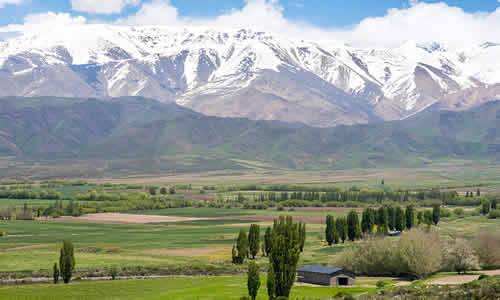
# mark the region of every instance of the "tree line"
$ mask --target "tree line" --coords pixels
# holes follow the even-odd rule
[[[269,257],[272,250],[273,245],[276,241],[273,235],[273,228],[269,227],[266,230],[264,234],[263,241],[261,242],[260,226],[256,224],[251,224],[250,226],[248,236],[244,229],[240,229],[236,242],[232,249],[232,264],[243,264],[246,259],[250,258],[254,260],[260,251],[264,257]],[[299,237],[299,248],[302,253],[304,248],[306,239],[306,224],[300,221],[297,225]]]
[[[361,238],[365,235],[376,233],[383,235],[387,234],[391,231],[401,232],[405,230],[410,230],[417,225],[425,224],[429,226],[433,224],[436,225],[439,223],[441,210],[439,205],[435,205],[432,210],[416,211],[413,205],[409,205],[404,209],[400,206],[382,206],[377,209],[369,208],[363,210],[362,214],[361,223],[359,220],[359,213],[353,210],[345,217],[339,217],[335,220],[334,216],[326,215],[326,222],[325,237],[328,245],[343,243],[347,240],[354,241]]]

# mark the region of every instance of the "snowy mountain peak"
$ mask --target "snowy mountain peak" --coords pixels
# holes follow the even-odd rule
[[[367,122],[375,118],[392,119],[404,118],[437,103],[451,102],[464,108],[477,100],[461,99],[460,92],[481,87],[481,99],[488,97],[490,87],[500,83],[500,47],[492,43],[486,43],[465,49],[453,49],[439,42],[419,44],[409,40],[399,47],[391,49],[364,49],[352,47],[336,41],[311,41],[297,40],[249,28],[220,28],[156,26],[125,26],[90,24],[38,29],[22,32],[18,37],[0,43],[1,80],[7,85],[0,94],[29,96],[38,95],[107,97],[137,95],[155,98],[164,101],[176,101],[199,111],[216,115],[299,121],[314,125],[329,126],[341,123]],[[322,120],[300,119],[293,110],[302,111],[321,111]]]

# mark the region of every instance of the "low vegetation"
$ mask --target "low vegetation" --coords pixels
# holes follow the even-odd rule
[[[347,248],[342,254],[337,263],[341,266],[358,274],[364,274],[372,276],[403,276],[416,279],[420,278],[424,278],[439,271],[442,267],[442,254],[443,245],[438,233],[432,230],[426,230],[417,228],[403,234],[399,240],[395,240],[387,238],[372,238],[362,243],[357,247]]]

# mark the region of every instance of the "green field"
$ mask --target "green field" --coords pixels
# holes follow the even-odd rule
[[[183,299],[187,300],[200,299],[238,299],[247,293],[245,276],[232,276],[230,277],[208,277],[178,278],[143,280],[115,281],[85,282],[73,283],[69,285],[45,285],[0,287],[0,299],[19,300],[49,299],[53,300],[66,299],[119,299],[130,300],[134,299],[149,300]],[[354,294],[374,291],[374,288],[347,288],[343,289],[330,287],[296,287],[292,289],[291,299],[298,297],[321,298],[332,297],[342,290]],[[265,278],[261,278],[262,282],[257,299],[267,299],[267,295]]]
[[[216,219],[164,224],[146,225],[66,223],[39,221],[0,221],[0,228],[8,232],[8,236],[0,239],[0,263],[3,271],[17,271],[30,272],[49,269],[58,258],[58,251],[62,241],[68,239],[74,242],[76,249],[77,269],[101,268],[114,265],[119,266],[182,266],[215,264],[224,267],[230,267],[230,252],[240,228],[248,229],[250,221],[235,219],[243,214],[262,213],[280,214],[275,211],[261,211],[205,208],[164,209],[164,214],[179,216],[190,216],[206,217],[223,216],[229,219]],[[306,248],[301,258],[301,264],[334,264],[337,255],[345,248],[356,244],[349,243],[326,248],[323,240],[324,224],[308,224]],[[500,226],[500,220],[489,220],[484,216],[461,219],[453,219],[448,222],[442,222],[439,227],[443,235],[447,236],[451,233],[471,239],[478,231],[497,231]],[[169,250],[191,250],[201,250],[194,256],[190,251],[184,256],[178,253],[172,254]],[[321,216],[324,212],[290,212],[299,215],[303,213],[307,216],[314,214]],[[256,222],[264,228],[271,224],[267,222]]]

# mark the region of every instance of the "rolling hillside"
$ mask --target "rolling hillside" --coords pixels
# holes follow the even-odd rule
[[[44,160],[128,161],[130,169],[149,170],[153,165],[156,170],[205,170],[242,168],[235,160],[258,162],[270,168],[314,169],[395,166],[417,166],[441,160],[458,159],[485,159],[496,160],[500,151],[500,102],[492,102],[471,110],[459,112],[429,110],[406,120],[330,128],[314,128],[298,123],[284,123],[276,121],[260,121],[205,116],[172,103],[167,104],[139,97],[127,97],[108,100],[55,98],[51,97],[35,98],[8,97],[0,99],[0,152],[2,157],[14,157],[18,160]]]

